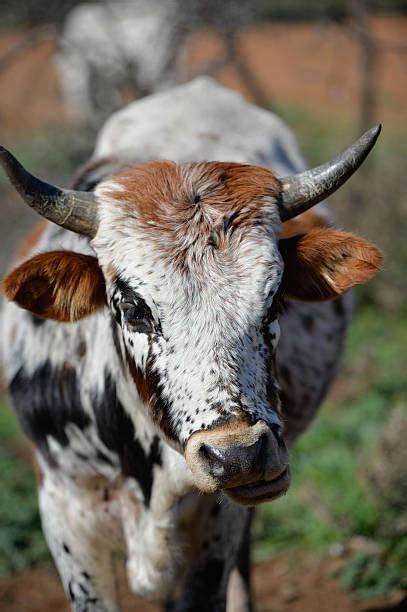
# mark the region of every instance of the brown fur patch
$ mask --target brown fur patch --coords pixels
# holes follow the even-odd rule
[[[327,227],[327,223],[324,218],[312,210],[309,210],[290,220],[283,223],[282,228],[281,239],[287,239],[301,234],[305,234],[315,229],[320,228]]]
[[[264,427],[267,431],[267,427],[262,425],[257,427],[252,425],[249,414],[242,414],[241,416],[229,419],[208,429],[195,432],[189,440],[193,439],[202,438],[206,444],[213,445],[219,448],[229,448],[237,446],[248,446],[257,440],[257,429]]]
[[[134,362],[130,355],[126,352],[126,361],[131,375],[135,383],[139,395],[143,402],[151,408],[151,414],[153,419],[167,437],[169,439],[177,441],[178,439],[172,427],[169,419],[167,402],[161,396],[161,389],[159,376],[152,366],[150,353],[147,359],[146,365],[144,370],[140,369]]]
[[[138,223],[150,237],[156,241],[164,255],[180,260],[192,245],[197,245],[203,249],[208,246],[222,248],[228,236],[237,230],[245,230],[266,221],[270,198],[277,197],[282,187],[277,178],[268,169],[235,163],[213,162],[190,163],[181,165],[168,161],[155,161],[134,166],[130,171],[119,174],[115,179],[126,191],[113,191],[108,195],[119,201],[131,218],[136,214]]]
[[[3,280],[2,287],[7,298],[22,307],[41,317],[65,322],[76,321],[90,314],[106,303],[104,279],[96,258],[86,255],[69,251],[53,251],[38,255],[25,262],[13,271]]]
[[[283,289],[287,297],[304,301],[321,301],[334,298],[355,286],[368,280],[380,269],[382,262],[382,255],[378,249],[370,243],[349,233],[331,229],[317,229],[306,234],[280,241],[280,250],[285,263],[285,270],[283,278]]]

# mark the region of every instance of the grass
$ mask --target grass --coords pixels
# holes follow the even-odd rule
[[[406,587],[404,576],[407,565],[407,537],[383,535],[394,514],[394,509],[387,507],[371,494],[363,474],[374,453],[378,439],[393,409],[407,410],[407,311],[399,306],[406,296],[405,269],[407,262],[405,242],[400,232],[405,220],[405,170],[400,158],[407,153],[406,137],[386,127],[373,158],[373,166],[386,170],[370,187],[374,202],[385,201],[385,214],[380,216],[377,211],[360,219],[363,234],[380,243],[384,228],[389,228],[390,218],[395,218],[393,233],[382,247],[388,251],[384,281],[375,294],[370,283],[362,294],[364,307],[353,323],[335,393],[328,399],[312,427],[297,443],[291,453],[293,483],[286,497],[260,508],[257,514],[254,537],[256,558],[265,558],[287,551],[311,551],[324,554],[333,546],[339,544],[344,546],[356,536],[362,536],[378,545],[375,550],[364,550],[352,556],[341,573],[341,582],[360,598]],[[50,559],[40,529],[33,472],[18,450],[23,443],[14,415],[4,407],[0,412],[0,573],[18,571]],[[348,120],[317,117],[302,109],[284,104],[275,109],[294,130],[310,164],[320,163],[334,155],[351,141],[357,132],[356,125]],[[67,184],[66,179],[80,160],[87,159],[82,145],[72,149],[72,135],[46,133],[25,142],[13,142],[13,149],[28,166],[46,178]],[[345,229],[358,227],[351,213],[342,219]],[[389,306],[387,313],[376,305],[379,292],[387,298],[378,302]],[[8,189],[0,173],[0,190]],[[397,286],[399,297],[388,297]],[[404,208],[398,206],[403,196]],[[348,194],[345,187],[340,193]]]
[[[369,464],[378,439],[392,411],[396,408],[407,412],[407,318],[379,317],[374,311],[366,310],[357,317],[350,334],[339,380],[339,389],[346,382],[347,394],[336,401],[328,400],[310,430],[298,441],[291,453],[293,485],[285,497],[259,509],[255,532],[256,558],[264,558],[289,550],[311,550],[326,553],[333,544],[345,545],[354,535],[378,542],[380,553],[363,551],[346,565],[342,577],[343,584],[360,596],[376,595],[390,589],[406,587],[405,572],[407,565],[407,537],[382,537],[387,522],[393,520],[393,509],[384,507],[372,496],[363,477],[364,470]]]
[[[23,443],[15,417],[5,406],[0,406],[0,574],[5,574],[26,569],[35,564],[43,562],[50,558],[41,531],[41,527],[37,507],[37,499],[34,475],[30,464],[19,456],[18,448]]]
[[[375,595],[405,586],[403,569],[407,566],[407,539],[382,537],[383,523],[391,519],[391,512],[383,509],[371,495],[361,475],[388,418],[394,408],[406,410],[407,398],[407,383],[405,375],[407,363],[407,317],[380,316],[372,310],[364,310],[355,320],[348,340],[346,354],[334,399],[327,401],[312,427],[297,443],[291,453],[293,483],[286,497],[258,509],[255,529],[255,556],[259,559],[290,551],[313,551],[325,555],[332,545],[345,545],[353,536],[362,536],[379,544],[380,553],[363,551],[351,558],[340,578],[346,587],[354,590],[357,596]],[[23,442],[15,418],[5,407],[0,413],[0,574],[20,570],[48,560],[48,554],[41,534],[32,469],[14,449]]]
[[[31,132],[29,137],[13,136],[5,136],[2,140],[2,145],[11,151],[26,168],[48,181],[61,181],[69,183],[70,179],[80,164],[86,161],[92,153],[92,137],[85,132],[73,126],[62,126],[64,125]],[[0,190],[10,191],[10,183],[4,172],[0,172]]]
[[[276,100],[273,104],[272,110],[288,124],[295,134],[303,151],[309,165],[319,164],[331,159],[360,135],[360,128],[355,120],[344,113],[333,118],[331,113],[327,114],[319,112],[318,115],[297,104]],[[405,158],[407,151],[407,143],[405,137],[405,126],[387,123],[382,125],[382,131],[377,145],[369,157],[377,166],[384,162]],[[380,123],[380,117],[376,122]]]

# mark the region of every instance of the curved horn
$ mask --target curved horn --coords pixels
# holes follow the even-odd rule
[[[0,162],[13,185],[27,204],[43,217],[67,229],[80,234],[93,237],[97,230],[97,219],[96,214],[97,206],[96,199],[93,193],[63,189],[44,182],[30,174],[6,148],[0,147]]]
[[[281,178],[282,188],[280,207],[280,216],[282,221],[286,221],[304,212],[330,195],[343,185],[361,165],[375,144],[381,130],[381,125],[379,124],[365,133],[345,151],[333,160],[324,164],[292,176]]]

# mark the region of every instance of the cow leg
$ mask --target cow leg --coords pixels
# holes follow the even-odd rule
[[[192,562],[183,582],[180,595],[177,601],[168,603],[166,610],[173,612],[225,612],[249,611],[251,607],[241,608],[227,608],[228,584],[232,569],[237,566],[239,553],[245,536],[249,529],[250,514],[248,510],[234,505],[223,499],[221,503],[215,503],[205,526],[204,535],[199,552]]]
[[[254,514],[254,510],[249,510],[249,516],[244,533],[239,551],[235,568],[231,572],[228,585],[227,598],[227,612],[253,612],[254,609],[252,604],[251,591],[251,526]]]
[[[120,529],[116,514],[117,510],[115,502],[105,501],[100,486],[90,491],[67,482],[60,476],[60,481],[53,475],[44,477],[39,490],[39,504],[44,534],[56,565],[72,609],[76,612],[118,612],[114,571],[112,556],[112,545],[119,543]]]

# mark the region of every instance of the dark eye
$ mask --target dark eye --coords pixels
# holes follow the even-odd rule
[[[131,303],[124,302],[120,304],[120,308],[123,314],[123,319],[130,330],[136,332],[150,334],[154,332],[155,328],[150,309],[147,306],[143,308]]]
[[[271,321],[273,320],[284,311],[284,302],[282,290],[281,285],[271,299],[271,303],[268,309],[267,314],[267,320]]]

